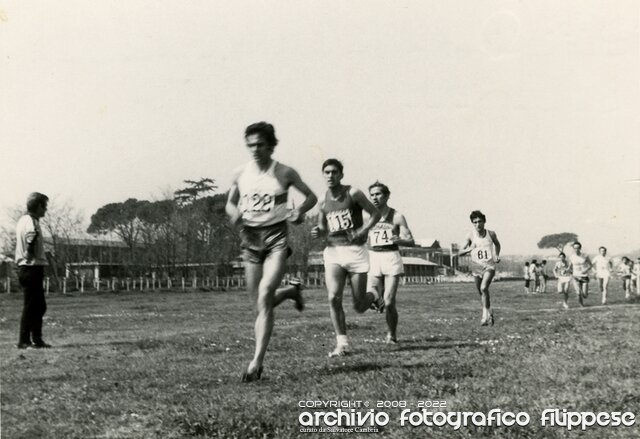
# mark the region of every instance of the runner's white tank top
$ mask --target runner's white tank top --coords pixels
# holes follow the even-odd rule
[[[285,221],[288,213],[287,204],[288,188],[284,188],[275,176],[275,169],[278,163],[275,159],[265,173],[261,171],[255,162],[250,162],[245,165],[240,174],[237,181],[240,199],[237,206],[242,214],[243,223],[248,226],[255,227],[267,226]]]
[[[489,230],[485,229],[485,236],[481,237],[476,230],[473,230],[472,245],[473,250],[471,251],[472,262],[484,265],[495,265],[494,244],[489,232]]]
[[[573,275],[577,277],[583,277],[588,276],[587,261],[589,261],[588,256],[574,254],[570,256],[571,264],[572,262]]]

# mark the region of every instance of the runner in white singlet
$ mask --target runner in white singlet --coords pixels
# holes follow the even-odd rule
[[[599,249],[599,254],[593,260],[593,265],[596,273],[596,277],[598,281],[600,291],[602,295],[602,305],[606,304],[607,300],[607,291],[611,273],[612,269],[612,264],[610,259],[607,255],[607,250],[603,245]]]
[[[264,357],[267,349],[274,323],[274,308],[286,299],[294,300],[296,308],[301,311],[304,307],[300,282],[278,289],[284,275],[286,260],[291,253],[287,239],[287,223],[300,223],[303,219],[303,215],[316,204],[317,198],[294,169],[274,161],[271,157],[278,142],[273,126],[265,122],[259,122],[246,128],[245,135],[246,144],[254,160],[237,170],[232,183],[225,208],[233,226],[238,226],[241,237],[246,280],[248,290],[257,296],[257,315],[254,328],[255,332],[255,352],[252,360],[242,375],[242,382],[251,382],[261,378]],[[287,209],[287,195],[290,187],[294,187],[306,197],[296,210]]]
[[[625,293],[625,298],[628,299],[631,297],[631,288],[632,268],[631,261],[628,257],[624,256],[621,261],[618,267],[618,273],[621,278],[623,282],[623,290]]]
[[[568,294],[569,284],[571,280],[571,265],[566,259],[565,253],[561,252],[559,255],[559,261],[555,265],[553,271],[554,275],[557,280],[557,292],[563,294],[563,307],[568,310]]]
[[[389,187],[377,181],[369,187],[369,194],[373,204],[381,212],[381,218],[368,233],[370,270],[368,276],[368,291],[375,290],[378,297],[378,310],[385,313],[388,330],[386,342],[390,344],[397,344],[397,335],[398,315],[396,303],[396,296],[400,278],[404,272],[403,262],[399,250],[399,246],[414,246],[414,240],[405,217],[387,204],[390,194]]]
[[[584,306],[583,300],[588,297],[589,281],[589,273],[593,267],[590,258],[586,255],[582,254],[582,245],[577,241],[572,244],[575,253],[570,256],[570,260],[573,277],[573,283],[579,302],[580,306]]]
[[[467,237],[463,249],[457,254],[460,256],[471,253],[472,265],[472,273],[474,277],[476,287],[481,297],[482,305],[482,313],[481,326],[494,325],[494,316],[491,308],[489,287],[495,275],[496,265],[500,260],[499,256],[501,248],[500,243],[495,232],[485,229],[486,217],[481,211],[473,211],[470,216],[471,221],[474,225],[474,229],[471,234]]]

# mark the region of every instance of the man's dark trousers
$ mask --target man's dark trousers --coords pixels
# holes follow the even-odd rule
[[[44,266],[18,266],[18,273],[19,281],[23,290],[24,298],[24,303],[20,326],[19,343],[22,344],[38,344],[43,343],[42,334],[42,329],[43,317],[46,311],[46,304],[43,285],[44,273]]]

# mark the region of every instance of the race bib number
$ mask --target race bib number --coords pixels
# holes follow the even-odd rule
[[[394,243],[392,239],[393,235],[393,225],[388,227],[376,227],[369,231],[369,236],[370,244],[377,247],[394,245]]]
[[[351,229],[353,229],[354,225],[351,214],[350,210],[344,209],[330,212],[326,214],[327,221],[330,234]]]
[[[557,271],[559,276],[567,276],[570,274],[568,268],[568,266],[564,265],[558,265]]]
[[[250,195],[248,194],[243,196],[240,201],[240,211],[244,213],[245,212],[270,212],[273,208],[275,204],[275,197],[270,194],[266,194],[254,193]]]
[[[473,250],[473,255],[475,260],[479,262],[487,262],[492,260],[493,258],[492,252],[486,248],[481,248]]]

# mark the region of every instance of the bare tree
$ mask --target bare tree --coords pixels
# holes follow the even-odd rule
[[[46,254],[57,284],[59,281],[59,271],[70,259],[70,247],[71,239],[82,233],[84,216],[83,212],[76,208],[69,198],[62,200],[55,196],[50,199],[48,207],[47,214],[42,218],[41,225],[44,234],[50,236],[50,249]]]

